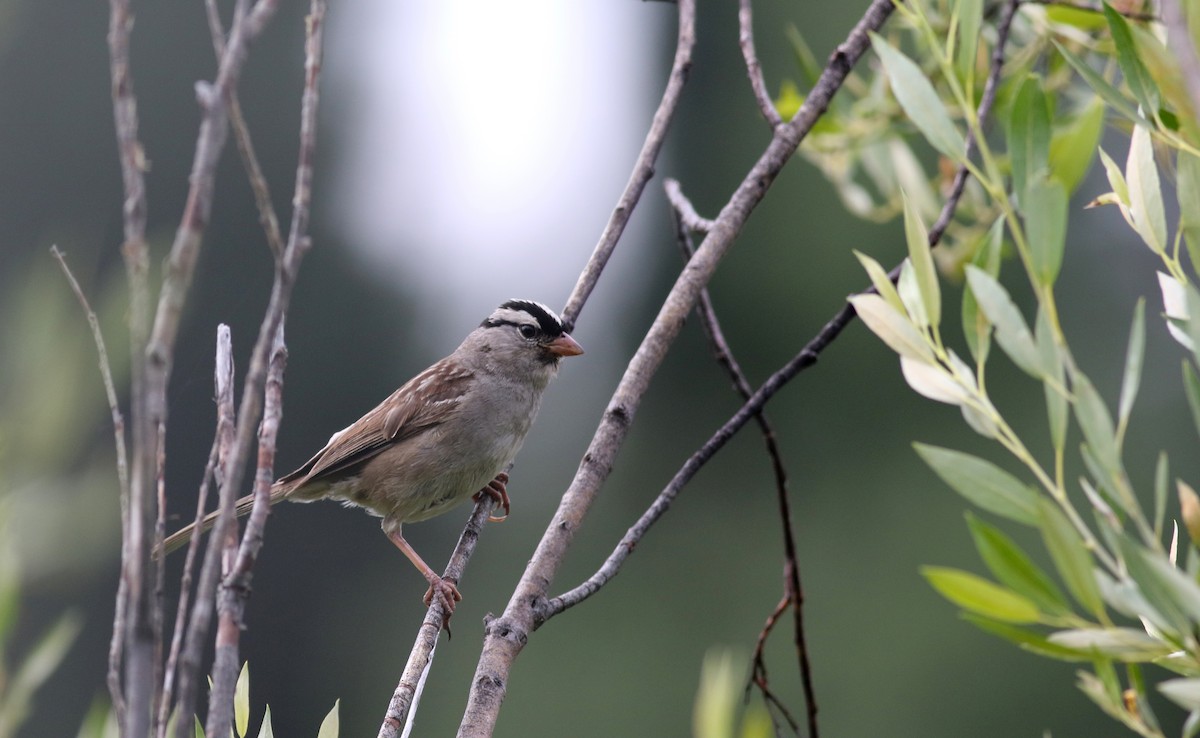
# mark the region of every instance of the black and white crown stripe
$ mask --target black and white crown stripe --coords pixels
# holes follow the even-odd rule
[[[517,325],[528,323],[530,318],[536,321],[542,333],[550,337],[557,337],[564,333],[563,326],[561,320],[555,312],[543,304],[531,300],[511,299],[501,304],[483,323],[484,326]]]

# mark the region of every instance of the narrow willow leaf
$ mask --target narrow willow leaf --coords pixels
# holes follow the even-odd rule
[[[1082,181],[1095,157],[1104,128],[1105,115],[1107,108],[1102,99],[1095,95],[1064,127],[1055,131],[1050,142],[1049,161],[1052,176],[1061,182],[1068,193],[1073,193]]]
[[[1068,50],[1056,41],[1052,41],[1056,48],[1063,57],[1070,65],[1110,107],[1130,120],[1139,123],[1146,122],[1145,117],[1138,113],[1135,105],[1131,104],[1128,98],[1096,71],[1084,60]]]
[[[969,427],[984,438],[994,439],[999,437],[999,429],[995,422],[985,414],[969,404],[965,404],[961,406],[962,415]]]
[[[323,720],[318,733],[318,738],[338,738],[339,730],[339,716],[338,711],[340,699],[335,701],[333,708],[327,714]]]
[[[965,610],[1004,622],[1015,623],[1033,623],[1038,621],[1040,616],[1038,609],[1030,600],[1012,591],[966,571],[943,567],[926,566],[921,568],[921,573],[942,596]]]
[[[1117,52],[1118,63],[1132,94],[1144,111],[1157,111],[1159,107],[1159,97],[1158,90],[1140,58],[1134,43],[1128,21],[1110,6],[1104,3],[1104,12]]]
[[[888,274],[878,262],[869,256],[855,250],[854,254],[867,273],[875,289],[884,300],[898,312],[904,312],[904,307]]]
[[[274,738],[273,729],[271,721],[271,714],[269,704],[265,709],[264,717],[259,731],[258,738]]]
[[[1191,363],[1185,360],[1183,363],[1183,372],[1185,393],[1192,413],[1193,419],[1199,433],[1200,431],[1200,378],[1197,374]]]
[[[1037,525],[1039,520],[1037,509],[1038,495],[1035,490],[1021,482],[1015,477],[987,461],[958,451],[917,443],[914,448],[922,458],[944,482],[969,501],[981,508],[1010,519],[1029,525]]]
[[[966,268],[967,282],[980,308],[995,327],[996,341],[1017,366],[1035,378],[1041,379],[1043,373],[1037,349],[1030,331],[1016,306],[1007,292],[998,281],[986,272],[969,264]]]
[[[1154,483],[1154,528],[1156,537],[1161,537],[1165,518],[1169,478],[1169,460],[1166,452],[1160,452],[1156,465]]]
[[[1149,604],[1166,618],[1177,633],[1189,633],[1196,622],[1200,622],[1200,585],[1173,565],[1160,553],[1147,550],[1126,537],[1121,537],[1118,541],[1124,563],[1128,568],[1130,577],[1135,581]]]
[[[881,36],[871,33],[871,42],[887,73],[894,95],[908,117],[937,151],[960,165],[964,160],[964,139],[953,123],[945,106],[929,81],[914,62],[902,53],[891,46]]]
[[[1142,631],[1131,628],[1090,628],[1060,631],[1052,634],[1047,638],[1050,642],[1072,649],[1086,652],[1094,650],[1104,655],[1122,662],[1133,663],[1143,663],[1165,656],[1175,650],[1170,644],[1154,639]]]
[[[1157,272],[1158,279],[1168,331],[1175,340],[1191,352],[1195,346],[1189,334],[1189,325],[1188,302],[1184,286],[1172,276],[1162,272]]]
[[[1061,267],[1066,236],[1068,199],[1066,190],[1059,181],[1037,176],[1029,186],[1026,207],[1026,226],[1035,277],[1043,286],[1052,287]]]
[[[1177,196],[1179,203],[1180,221],[1179,225],[1183,234],[1193,269],[1200,269],[1200,158],[1180,150],[1177,156]]]
[[[1168,50],[1153,32],[1132,23],[1130,27],[1138,57],[1142,62],[1153,85],[1157,90],[1161,99],[1158,112],[1164,126],[1176,130],[1182,129],[1194,143],[1198,132],[1193,106],[1186,86],[1186,75],[1182,72],[1177,55],[1172,50]]]
[[[1023,628],[969,613],[963,613],[962,618],[984,631],[1009,641],[1034,654],[1067,662],[1091,661],[1094,656],[1090,653],[1071,649],[1051,642],[1039,633]]]
[[[1013,180],[1013,191],[1023,212],[1029,205],[1029,185],[1043,174],[1048,164],[1051,133],[1050,116],[1046,99],[1041,87],[1041,80],[1036,76],[1029,76],[1022,82],[1012,106],[1008,130],[1008,143]]]
[[[921,289],[910,259],[905,259],[901,266],[901,270],[897,282],[897,291],[908,315],[915,327],[922,331],[926,330],[931,324],[924,301],[921,295]]]
[[[1163,254],[1167,246],[1166,220],[1159,177],[1149,130],[1144,126],[1136,126],[1131,136],[1131,143],[1126,165],[1125,176],[1128,189],[1130,211],[1136,230],[1150,249],[1157,254]]]
[[[1096,460],[1109,475],[1117,473],[1122,467],[1112,419],[1110,413],[1089,379],[1081,372],[1076,372],[1073,377],[1074,413],[1087,444],[1094,455]]]
[[[1160,692],[1169,699],[1185,709],[1192,711],[1200,710],[1200,679],[1194,678],[1187,679],[1182,678],[1163,681],[1157,685]]]
[[[1136,304],[1128,341],[1118,409],[1118,427],[1123,429],[1127,426],[1129,417],[1140,386],[1145,350],[1145,327],[1144,323],[1145,299],[1140,297]]]
[[[963,291],[962,304],[962,324],[968,348],[977,365],[984,365],[990,352],[991,325],[988,321],[986,315],[978,309],[978,304],[973,292],[968,289]],[[972,260],[975,266],[981,268],[994,277],[998,275],[1004,227],[1003,217],[999,217],[994,223],[982,240]]]
[[[194,717],[194,722],[195,738],[205,738],[205,733],[203,728],[198,717]]]
[[[1069,399],[1065,393],[1065,371],[1058,348],[1055,342],[1046,312],[1039,308],[1035,329],[1035,339],[1046,375],[1042,384],[1047,405],[1047,412],[1052,444],[1056,450],[1061,451],[1065,445],[1069,405]]]
[[[248,734],[250,710],[249,699],[249,680],[248,661],[245,661],[235,684],[234,698],[234,713],[236,734],[241,738]]]
[[[1185,283],[1184,288],[1184,295],[1188,318],[1186,326],[1187,334],[1191,344],[1193,354],[1200,362],[1200,292],[1190,283]],[[1191,318],[1196,315],[1196,319]]]
[[[1117,198],[1124,214],[1132,227],[1132,220],[1128,218],[1127,212],[1130,200],[1127,183],[1123,171],[1102,147],[1098,150],[1106,175],[1114,194]]]
[[[1117,531],[1121,530],[1121,522],[1104,496],[1093,487],[1086,477],[1080,477],[1079,481],[1087,499],[1101,521],[1107,523],[1112,530]]]
[[[958,406],[966,402],[970,397],[969,392],[959,384],[939,365],[930,364],[901,356],[900,363],[903,376],[907,384],[920,395],[935,401]]]
[[[972,78],[976,65],[979,37],[983,14],[983,0],[960,0],[957,6],[958,18],[958,34],[959,42],[956,52],[956,65],[959,78],[965,87]]]
[[[82,629],[82,620],[78,613],[68,612],[58,618],[49,630],[39,637],[5,686],[6,696],[12,699],[17,695],[25,696],[19,701],[28,700],[40,688],[59,666]]]
[[[1141,617],[1148,617],[1153,623],[1165,625],[1167,621],[1148,604],[1135,583],[1126,576],[1119,581],[1114,579],[1102,570],[1096,569],[1096,578],[1104,602],[1121,614],[1133,619]]]
[[[918,213],[907,196],[903,194],[905,234],[910,261],[925,312],[930,324],[934,326],[941,325],[941,304],[940,287],[929,243],[928,232]]]
[[[925,340],[908,319],[892,307],[880,296],[872,294],[859,294],[848,298],[859,316],[870,330],[874,333],[899,355],[930,363],[934,361],[932,353]]]
[[[1086,611],[1099,617],[1105,611],[1093,570],[1092,558],[1083,541],[1062,512],[1049,500],[1038,498],[1037,503],[1040,528],[1045,546],[1049,552],[1059,574],[1068,590]]]
[[[1015,542],[1001,531],[972,514],[968,513],[968,525],[976,547],[982,559],[994,576],[1007,587],[1032,601],[1040,610],[1053,615],[1065,614],[1071,611],[1063,593],[1054,583],[1019,547]]]

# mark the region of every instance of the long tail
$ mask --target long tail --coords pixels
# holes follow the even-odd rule
[[[172,534],[164,539],[163,546],[164,553],[168,554],[186,545],[197,532],[195,522]],[[235,504],[235,515],[239,518],[249,514],[253,506],[254,496],[252,494],[237,500]],[[272,488],[270,496],[270,504],[274,505],[284,499],[291,490],[291,486],[277,485]],[[202,534],[212,529],[218,517],[218,511],[213,511],[205,516],[200,524],[199,533]]]

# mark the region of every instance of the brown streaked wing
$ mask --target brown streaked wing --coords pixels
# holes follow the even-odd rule
[[[384,401],[338,435],[301,467],[279,479],[279,483],[295,482],[293,490],[306,482],[334,477],[365,462],[388,447],[444,422],[457,410],[472,372],[461,368],[450,368],[443,360],[413,378]],[[434,393],[427,389],[418,391],[418,387],[436,373],[440,373]]]

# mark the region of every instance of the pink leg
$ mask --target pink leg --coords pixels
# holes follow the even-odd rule
[[[438,576],[423,560],[407,542],[398,531],[387,533],[388,537],[405,555],[429,582],[429,588],[425,594],[423,600],[426,606],[430,605],[435,595],[441,598],[444,608],[443,626],[448,630],[448,622],[455,609],[455,604],[463,598],[454,584]]]

